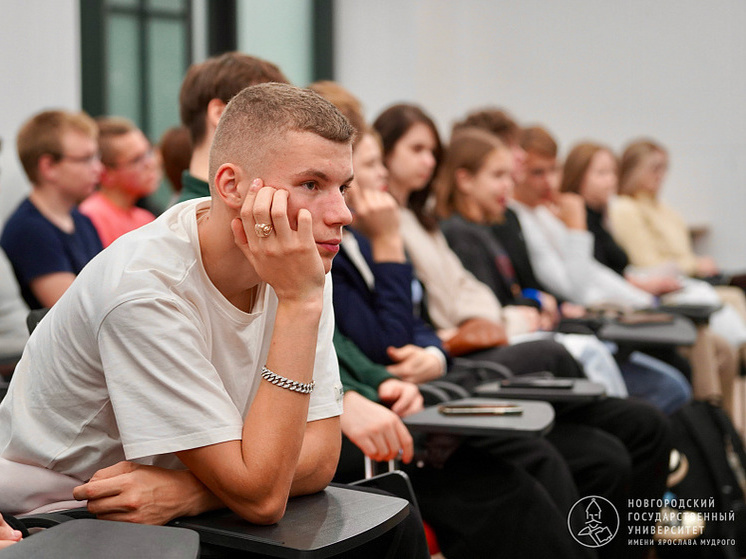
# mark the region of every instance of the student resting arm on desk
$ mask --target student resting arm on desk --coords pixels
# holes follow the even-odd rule
[[[288,497],[323,490],[335,473],[340,443],[341,388],[332,340],[331,282],[327,276],[344,227],[352,219],[342,196],[352,176],[350,149],[352,127],[336,109],[317,95],[288,85],[266,84],[244,90],[228,105],[218,126],[211,154],[212,198],[185,202],[124,238],[92,261],[34,332],[0,409],[0,509],[15,515],[49,505],[68,508],[73,497],[88,500],[90,509],[103,517],[159,523],[225,505],[252,523],[274,523],[283,516]]]

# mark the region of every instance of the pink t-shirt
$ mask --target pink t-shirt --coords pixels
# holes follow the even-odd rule
[[[151,212],[136,206],[126,209],[121,208],[115,205],[98,191],[92,194],[80,204],[79,210],[91,219],[105,248],[120,236],[154,220],[155,216]]]

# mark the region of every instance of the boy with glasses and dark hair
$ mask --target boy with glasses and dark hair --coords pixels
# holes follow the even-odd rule
[[[145,135],[130,120],[120,117],[103,117],[96,119],[99,133],[99,145],[103,167],[99,190],[90,195],[80,206],[80,211],[91,219],[105,248],[122,235],[154,220],[155,216],[149,211],[136,205],[138,200],[154,192],[160,183],[161,172],[152,147]]]
[[[39,113],[26,122],[18,133],[17,146],[19,157],[32,186],[30,196],[23,201],[7,221],[0,242],[12,265],[24,299],[31,309],[54,306],[86,263],[102,249],[101,241],[91,221],[77,210],[77,205],[94,191],[102,172],[97,140],[98,132],[95,122],[85,113],[74,113],[61,110],[51,110]]]

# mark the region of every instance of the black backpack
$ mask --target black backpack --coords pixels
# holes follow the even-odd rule
[[[720,408],[706,402],[697,401],[689,403],[671,416],[674,435],[674,447],[685,456],[688,463],[688,474],[670,490],[676,500],[673,508],[698,512],[704,515],[705,523],[703,533],[695,538],[687,545],[659,542],[655,549],[660,558],[736,559],[746,555],[746,454],[742,440],[726,413]],[[658,536],[666,539],[665,534]]]

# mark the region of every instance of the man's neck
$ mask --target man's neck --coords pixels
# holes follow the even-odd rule
[[[202,260],[205,272],[213,284],[229,302],[239,309],[245,312],[251,311],[255,289],[261,280],[241,251],[236,245],[231,232],[230,217],[210,209],[197,214],[198,235]],[[236,278],[244,278],[242,282],[237,282]]]
[[[74,224],[71,213],[76,205],[75,201],[71,200],[66,197],[57,189],[50,185],[43,184],[34,186],[29,196],[31,202],[43,216],[63,231],[70,233],[74,232]]]
[[[515,192],[513,199],[516,202],[524,207],[525,207],[532,210],[537,208],[540,204],[532,204],[523,199],[516,193]]]
[[[135,205],[136,199],[133,195],[116,188],[109,188],[102,186],[100,190],[101,195],[109,201],[113,205],[124,210],[129,210]]]
[[[209,157],[210,145],[208,142],[204,142],[193,149],[193,150],[190,162],[189,171],[191,175],[208,183],[209,167]]]

